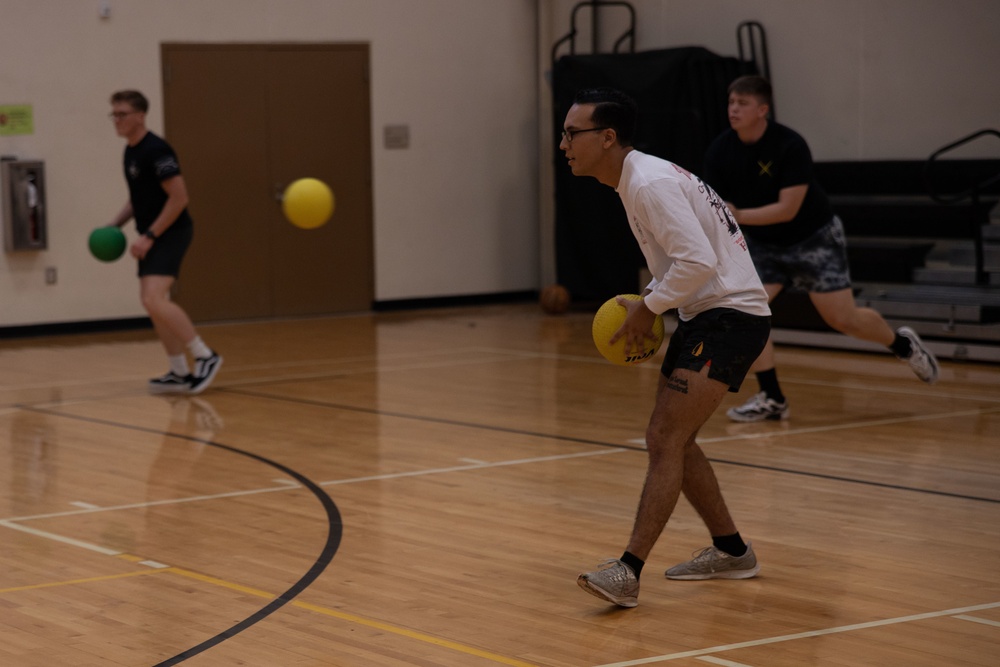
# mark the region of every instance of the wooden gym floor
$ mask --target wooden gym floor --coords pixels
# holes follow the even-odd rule
[[[1000,366],[944,361],[941,382],[926,387],[892,356],[784,347],[778,349],[780,376],[791,401],[792,419],[784,423],[732,424],[722,413],[757,390],[751,378],[708,423],[700,436],[742,533],[752,540],[762,565],[760,577],[744,581],[677,582],[664,579],[661,572],[710,542],[694,511],[682,500],[646,567],[637,609],[615,609],[577,589],[576,575],[622,553],[646,466],[642,440],[660,361],[625,369],[600,360],[590,340],[590,313],[546,316],[530,304],[209,326],[200,332],[226,359],[213,388],[199,397],[161,397],[145,392],[145,379],[165,370],[162,352],[149,331],[0,342],[0,604],[0,664],[5,667],[100,666],[318,666],[577,667],[644,665],[759,667],[803,666],[996,666],[1000,652]]]

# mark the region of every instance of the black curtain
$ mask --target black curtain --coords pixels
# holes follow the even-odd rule
[[[730,57],[722,57],[698,46],[625,54],[605,54],[561,57],[554,65],[552,75],[555,144],[559,142],[564,120],[578,89],[605,86],[616,87],[636,99],[639,111],[634,148],[669,160],[697,174],[701,173],[705,150],[712,139],[729,126],[726,113],[728,83],[742,74],[755,73],[751,65]],[[631,233],[617,192],[589,177],[573,177],[561,152],[556,148],[555,171],[557,280],[569,290],[575,301],[602,301],[618,293],[635,293],[639,287],[637,278],[644,261]]]

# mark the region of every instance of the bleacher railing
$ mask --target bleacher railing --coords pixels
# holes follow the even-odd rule
[[[577,15],[580,10],[586,7],[590,9],[591,27],[591,53],[600,53],[599,10],[604,7],[621,7],[627,10],[629,17],[629,27],[618,37],[613,46],[613,53],[618,53],[624,41],[629,39],[629,53],[635,53],[635,10],[630,3],[622,1],[589,0],[575,4],[571,13],[571,31],[554,43],[551,54],[552,62],[556,62],[558,58],[558,51],[563,44],[568,42],[570,55],[576,55]]]
[[[1000,183],[1000,172],[994,175],[972,184],[967,188],[959,192],[946,195],[939,193],[933,181],[933,166],[940,157],[960,147],[986,136],[1000,137],[1000,131],[993,129],[984,129],[966,136],[939,149],[930,155],[924,166],[924,184],[930,197],[939,203],[946,204],[959,204],[970,200],[973,219],[972,227],[974,236],[975,258],[975,281],[977,285],[986,285],[990,281],[984,266],[984,244],[981,221],[977,217],[980,211],[981,195],[995,184]]]

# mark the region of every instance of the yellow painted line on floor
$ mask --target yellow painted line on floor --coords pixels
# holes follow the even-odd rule
[[[120,559],[135,563],[140,563],[143,559],[142,557],[130,554],[124,553],[119,553],[116,557]]]
[[[426,643],[432,644],[458,652],[476,656],[494,662],[515,667],[538,667],[537,665],[487,651],[398,626],[321,606],[294,600],[289,604],[303,609],[353,623],[373,628]],[[172,572],[182,576],[255,596],[274,599],[274,594],[195,572],[174,567],[161,571]]]
[[[291,605],[310,611],[408,638],[513,667],[538,667],[537,665],[405,628],[314,604],[292,600]],[[146,569],[132,572],[37,584],[0,589],[0,594],[109,581],[133,577],[157,574],[170,573],[258,597],[272,599],[277,596],[272,593],[177,567],[166,567],[158,569]],[[143,563],[141,557],[128,554],[118,554],[117,558],[136,563]]]
[[[33,590],[55,587],[83,584],[95,582],[106,581],[165,572],[167,570],[154,570],[153,569],[140,571],[72,580],[57,582],[52,582],[0,589],[0,594],[20,591]]]
[[[240,585],[232,582],[150,560],[134,555],[23,526],[11,520],[0,520],[0,525],[16,529],[36,535],[111,556],[132,563],[145,566],[149,569],[128,573],[95,577],[64,582],[54,582],[4,589],[0,589],[0,594],[10,592],[103,581],[157,573],[171,572],[192,579],[259,597],[273,599],[278,596],[269,592]],[[537,665],[405,628],[320,606],[293,600],[289,604],[314,612],[452,650],[458,652],[479,657],[496,663],[516,667],[538,667]],[[542,457],[546,459],[563,457]]]
[[[175,573],[185,577],[237,591],[259,597],[270,598],[278,597],[271,593],[207,575],[177,567],[170,567],[166,571]]]

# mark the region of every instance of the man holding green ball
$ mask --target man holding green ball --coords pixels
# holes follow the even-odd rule
[[[167,142],[147,129],[145,123],[148,101],[140,91],[122,90],[111,95],[111,117],[118,135],[125,139],[124,168],[130,198],[110,224],[118,229],[134,217],[139,237],[129,247],[130,254],[138,260],[141,301],[168,356],[169,370],[165,375],[149,380],[149,390],[153,393],[174,393],[197,394],[208,388],[222,364],[222,358],[203,342],[186,312],[170,298],[171,289],[178,276],[181,263],[192,238],[193,226],[187,210],[188,196],[176,155]],[[194,373],[189,370],[187,352],[194,358]]]

